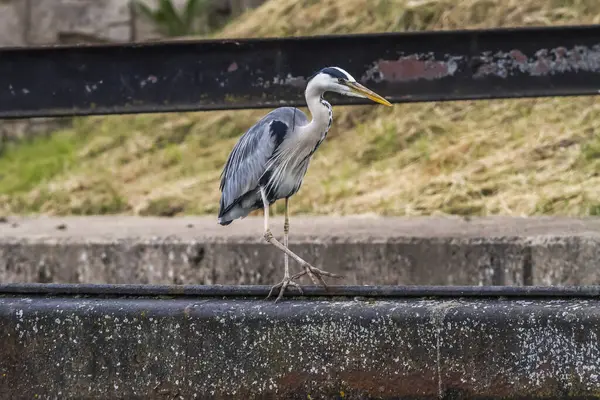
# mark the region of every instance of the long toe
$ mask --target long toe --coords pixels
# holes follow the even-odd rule
[[[309,276],[313,281],[315,285],[321,284],[324,288],[328,288],[326,283],[322,277],[322,274],[316,268],[312,267],[306,267],[306,271]]]
[[[285,278],[279,283],[271,287],[271,289],[266,299],[269,299],[272,295],[275,289],[279,289],[279,293],[275,301],[276,304],[280,300],[285,292],[290,286],[298,290],[303,295],[303,290],[299,284],[292,280],[295,279],[299,276],[295,275],[291,278]]]
[[[312,266],[311,272],[315,274],[316,275],[326,276],[334,278],[343,278],[343,276],[341,275],[326,271],[313,267]]]
[[[274,290],[279,288],[283,286],[283,282],[279,282],[281,283],[272,286],[268,295],[266,298],[267,301],[270,297],[271,297]]]
[[[282,297],[286,289],[291,286],[297,289],[302,296],[304,293],[300,285],[290,279],[287,282],[283,283],[282,288],[281,288],[277,298],[276,297],[275,303],[277,303]]]
[[[335,278],[341,278],[343,276],[319,269],[310,265],[306,265],[305,268],[306,273],[310,276],[314,283],[317,284],[317,280],[323,287],[327,289],[328,287],[323,277],[324,276]]]

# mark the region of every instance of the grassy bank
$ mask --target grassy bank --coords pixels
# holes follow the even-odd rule
[[[441,213],[468,215],[522,215],[545,214],[584,215],[600,213],[600,138],[600,102],[594,97],[580,98],[540,99],[395,105],[393,109],[378,107],[335,107],[333,128],[314,158],[300,192],[292,199],[293,213],[322,214],[362,214],[427,215]],[[217,214],[219,175],[228,154],[238,137],[266,110],[77,118],[73,127],[43,138],[9,145],[0,156],[0,213],[88,214],[133,213],[146,215]],[[600,3],[596,0],[483,0],[457,1],[327,0],[321,1],[273,0],[231,22],[217,37],[249,37],[538,25],[599,23]]]

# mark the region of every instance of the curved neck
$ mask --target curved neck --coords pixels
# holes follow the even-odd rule
[[[309,83],[305,91],[305,96],[308,108],[313,119],[304,127],[306,135],[314,136],[316,140],[320,140],[322,135],[326,134],[331,125],[332,117],[332,109],[330,104],[322,98],[323,92],[320,88],[316,87],[309,82]]]

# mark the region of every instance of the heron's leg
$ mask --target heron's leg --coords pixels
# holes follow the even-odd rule
[[[281,289],[277,301],[283,294],[286,287],[290,285],[294,286],[300,289],[300,286],[292,281],[306,274],[307,274],[315,284],[321,283],[324,287],[328,287],[321,276],[337,277],[341,276],[316,268],[301,258],[278,241],[274,237],[269,227],[269,212],[266,194],[263,188],[261,186],[260,191],[264,207],[264,237],[267,242],[270,243],[297,261],[303,268],[305,270],[289,278],[289,271],[286,267],[286,274],[283,280],[280,284],[273,286],[267,298],[269,298],[273,290],[281,286]]]
[[[284,244],[283,246],[275,239],[270,231],[269,224],[269,209],[266,197],[261,188],[261,194],[263,199],[264,209],[265,239],[270,243],[283,250],[285,255],[284,264],[284,278],[279,284],[272,286],[267,299],[272,295],[273,290],[280,288],[279,294],[275,301],[275,302],[279,301],[288,286],[292,286],[298,289],[302,294],[303,292],[299,284],[298,284],[291,279],[289,271],[289,256],[287,252],[288,240],[289,225],[288,218],[288,200],[286,197],[285,212],[284,235]]]
[[[285,198],[284,215],[284,247],[289,248],[288,244],[289,244],[288,238],[289,236],[289,198],[287,197]],[[289,276],[289,255],[286,253],[284,253],[285,276]]]
[[[301,272],[292,276],[292,280],[296,279],[307,273],[310,278],[314,284],[318,284],[317,277],[325,287],[326,286],[323,280],[320,275],[324,275],[332,277],[341,277],[331,273],[317,268],[307,263],[303,266],[304,270]],[[288,249],[289,223],[289,198],[285,198],[285,208],[284,231],[284,246]],[[288,255],[289,254],[285,253],[285,262],[287,266],[288,260]]]

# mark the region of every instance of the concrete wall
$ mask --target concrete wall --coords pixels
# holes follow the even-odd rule
[[[600,283],[600,219],[530,218],[487,218],[468,221],[455,218],[309,218],[293,217],[291,221],[290,248],[317,267],[344,275],[342,280],[329,280],[331,284],[463,285],[583,285]],[[274,284],[283,277],[283,254],[262,240],[262,218],[248,218],[226,227],[218,226],[215,217],[162,219],[158,218],[114,217],[70,218],[15,219],[0,225],[0,282],[120,283],[181,284]],[[280,238],[282,222],[280,218],[272,218],[273,233]],[[299,265],[291,259],[290,264],[293,273],[299,271]]]

